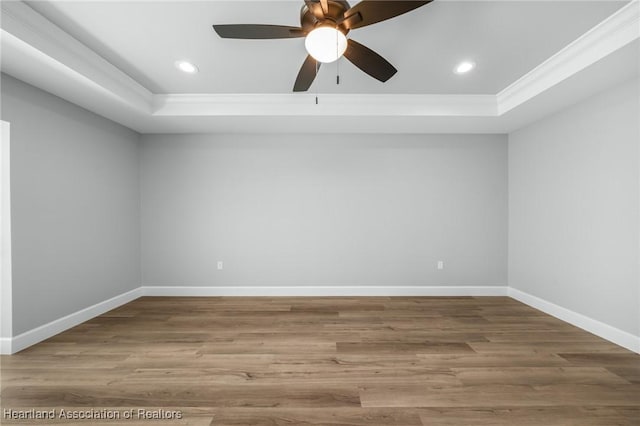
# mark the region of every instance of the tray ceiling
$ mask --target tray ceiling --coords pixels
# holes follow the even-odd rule
[[[305,54],[303,39],[275,40],[221,40],[210,27],[214,23],[257,23],[295,25],[302,1],[101,1],[79,0],[71,1],[1,1],[1,71],[142,133],[233,133],[506,133],[640,74],[640,0],[545,1],[467,1],[437,0],[411,13],[372,26],[354,30],[349,35],[387,57],[400,71],[384,85],[360,72],[346,60],[340,61],[341,85],[335,85],[336,64],[325,65],[309,93],[291,93],[293,82]],[[190,76],[174,67],[175,60],[188,60],[198,65],[200,72]],[[475,60],[477,68],[463,77],[452,72],[460,60]]]
[[[338,64],[324,64],[311,90],[323,93],[442,94],[496,94],[624,5],[623,1],[436,1],[405,15],[351,32],[348,36],[368,46],[389,60],[400,71],[385,85],[365,75],[344,58]],[[299,25],[300,0],[274,1],[30,1],[30,6],[154,93],[290,93],[297,73],[306,55],[303,39],[267,40],[236,40],[219,38],[211,28],[214,23],[257,23]],[[186,58],[201,69],[197,75],[186,75],[175,70],[174,61]],[[451,72],[457,63],[471,58],[478,66],[471,74],[460,76]],[[338,65],[342,84],[335,84]]]

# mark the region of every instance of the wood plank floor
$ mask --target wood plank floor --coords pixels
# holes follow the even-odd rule
[[[132,420],[120,419],[117,424],[278,425],[640,425],[640,356],[506,297],[187,298],[144,297],[16,354],[1,357],[1,403],[3,410],[113,410],[121,415],[128,410],[136,410]],[[114,424],[114,420],[73,420],[21,421],[2,418],[2,424]],[[152,421],[137,418],[137,409],[151,410],[181,411],[182,419]]]

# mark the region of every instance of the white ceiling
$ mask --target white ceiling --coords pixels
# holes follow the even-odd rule
[[[299,14],[302,0],[274,1],[29,1],[30,6],[154,93],[289,93],[306,53],[303,39],[267,40],[236,40],[219,38],[210,26],[215,23],[257,23],[299,25]],[[349,36],[378,52],[398,68],[399,72],[386,83],[380,83],[360,71],[345,59],[340,61],[341,85],[335,85],[337,64],[324,64],[312,90],[324,93],[447,94],[496,94],[624,5],[624,1],[436,1],[403,16],[350,32]],[[451,72],[455,65],[464,58],[477,62],[476,71],[462,77]],[[174,61],[187,58],[201,69],[193,76],[177,72]]]
[[[272,1],[219,0],[201,1],[11,1],[0,1],[0,70],[142,133],[238,132],[301,133],[506,133],[626,80],[639,77],[640,69],[640,0],[625,1],[607,0],[573,1],[538,0],[468,1],[438,0],[408,14],[351,32],[350,36],[388,58],[400,71],[386,84],[375,81],[343,59],[340,64],[341,85],[335,86],[335,64],[325,65],[309,93],[291,93],[291,87],[305,54],[302,39],[278,40],[221,40],[210,26],[215,23],[263,23],[295,25],[302,0]],[[462,59],[474,60],[478,67],[466,77],[454,74],[451,69]],[[197,75],[182,74],[173,65],[178,58],[193,61],[201,69]]]

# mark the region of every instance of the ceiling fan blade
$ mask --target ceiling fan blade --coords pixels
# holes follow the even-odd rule
[[[314,80],[316,76],[320,63],[315,60],[311,55],[308,55],[303,63],[301,68],[296,79],[293,90],[295,92],[300,92],[307,91],[310,87]]]
[[[360,13],[356,12],[357,13],[352,14],[337,21],[337,24],[343,27],[348,30],[349,30],[355,27],[354,26],[362,21],[362,17]]]
[[[328,0],[320,0],[321,7],[323,12],[325,16],[326,15],[328,14],[329,10]]]
[[[385,59],[375,52],[363,45],[351,39],[349,39],[344,55],[345,57],[364,72],[376,79],[382,82],[386,82],[390,78],[397,72],[397,69]]]
[[[223,38],[248,39],[274,39],[289,38],[304,37],[306,34],[302,28],[296,27],[276,25],[250,24],[227,24],[223,25],[213,25],[214,29],[219,36]]]
[[[320,3],[316,0],[304,0],[305,3],[307,7],[312,13],[315,18],[319,20],[324,19],[325,14]]]
[[[402,0],[364,0],[348,10],[344,13],[345,20],[358,12],[363,19],[358,22],[353,23],[350,28],[353,29],[362,27],[386,20],[405,13],[429,3],[434,0],[410,0],[406,1]]]

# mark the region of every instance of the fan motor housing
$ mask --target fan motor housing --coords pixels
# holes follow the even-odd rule
[[[310,31],[318,26],[325,25],[330,25],[336,27],[346,35],[349,31],[349,29],[342,25],[336,25],[338,21],[344,17],[344,13],[351,8],[348,2],[343,0],[328,0],[328,12],[322,19],[318,19],[305,3],[302,7],[300,17],[301,27],[307,31]]]

